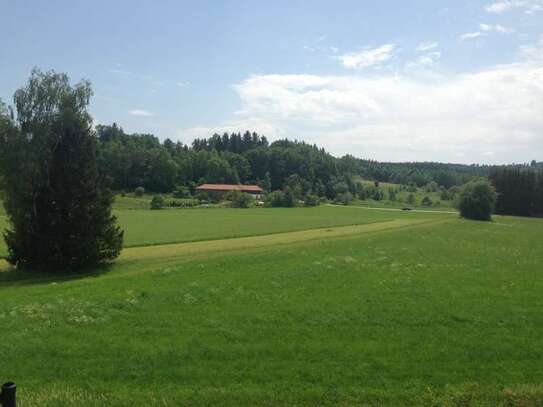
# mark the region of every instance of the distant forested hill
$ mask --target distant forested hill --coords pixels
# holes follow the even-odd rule
[[[351,184],[353,174],[371,180],[421,186],[434,182],[445,188],[463,184],[475,177],[488,176],[496,166],[470,165],[423,162],[389,163],[355,158],[348,155],[338,159],[317,146],[298,141],[280,140],[271,143],[263,136],[251,132],[214,135],[208,138],[196,139],[189,145],[167,139],[162,143],[152,134],[126,134],[117,124],[109,126],[99,125],[96,129],[98,141],[99,165],[102,172],[112,178],[115,189],[128,190],[141,186],[150,191],[168,192],[180,185],[191,186],[205,182],[214,183],[258,183],[267,191],[282,189],[293,183],[299,184],[304,192],[310,191],[318,195],[333,198],[338,184]],[[534,163],[533,167],[543,166],[543,163]]]

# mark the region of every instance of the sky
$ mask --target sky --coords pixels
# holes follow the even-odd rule
[[[345,154],[383,161],[433,161],[467,163],[502,163],[543,161],[543,0],[431,0],[365,1],[361,0],[187,1],[47,1],[0,0],[0,98],[10,104],[14,91],[24,85],[33,67],[67,73],[74,83],[84,78],[91,81],[94,93],[90,108],[95,124],[118,123],[127,132],[153,133],[160,138],[190,143],[195,137],[209,137],[215,132],[255,130],[272,140],[283,138],[303,140],[323,147],[338,157]]]

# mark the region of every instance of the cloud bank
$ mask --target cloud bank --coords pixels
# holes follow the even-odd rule
[[[473,162],[501,163],[508,162],[522,162],[543,157],[543,38],[538,45],[526,46],[523,50],[524,62],[496,66],[477,72],[444,76],[435,74],[425,76],[381,74],[340,76],[296,75],[254,75],[234,86],[243,107],[227,122],[215,127],[204,126],[186,130],[180,133],[186,141],[195,136],[208,136],[214,132],[256,130],[273,139],[283,137],[300,139],[323,146],[336,155],[351,154],[360,157],[397,161],[412,160],[420,161]]]

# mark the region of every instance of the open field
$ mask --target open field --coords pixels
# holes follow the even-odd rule
[[[452,215],[321,207],[316,213],[342,221],[345,212],[359,221],[357,226],[321,225],[315,219],[285,233],[271,235],[125,249],[119,261],[106,272],[70,279],[24,276],[6,270],[0,281],[0,325],[3,343],[2,375],[19,383],[21,406],[28,405],[261,405],[367,404],[372,405],[537,405],[543,404],[543,273],[543,220],[499,217],[492,223],[464,221]],[[287,225],[311,213],[287,208],[280,211]],[[259,214],[266,219],[266,211],[257,209],[241,222],[267,226],[269,221],[257,222]],[[154,222],[155,227],[163,227],[171,218]],[[190,210],[145,213],[194,213]],[[264,235],[267,231],[254,226],[254,234]],[[199,215],[198,220],[218,210],[213,209]],[[141,244],[158,243],[147,237]],[[188,226],[184,233],[195,235]]]
[[[156,211],[146,210],[116,210],[115,214],[119,217],[119,223],[125,231],[125,247],[162,244],[258,235],[309,229],[361,224],[390,220],[398,216],[409,219],[427,218],[433,216],[407,213],[401,215],[380,211],[372,213],[362,213],[359,209],[352,207],[339,209],[325,206],[311,208],[298,208],[294,209],[278,208],[227,209],[221,208],[199,209],[177,209]],[[0,256],[6,254],[5,244],[2,239],[0,243]],[[6,221],[4,216],[0,216],[0,229],[4,229]]]

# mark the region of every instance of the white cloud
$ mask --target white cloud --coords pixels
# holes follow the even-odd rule
[[[181,81],[177,82],[176,83],[177,86],[182,88],[188,86],[189,84],[189,82]]]
[[[146,110],[139,109],[129,110],[129,114],[134,116],[147,117],[154,116],[154,113],[151,112]]]
[[[481,37],[483,34],[480,32],[469,32],[471,33],[466,33],[459,36],[459,40],[462,41],[474,39]]]
[[[417,58],[418,65],[419,64],[425,66],[432,66],[440,59],[441,55],[442,54],[438,51],[434,51],[421,56]]]
[[[509,34],[514,32],[514,30],[510,28],[505,27],[499,24],[494,25],[490,24],[483,24],[483,23],[479,25],[480,30],[486,32],[495,32],[505,34]]]
[[[385,44],[376,48],[361,50],[362,51],[348,53],[340,56],[338,58],[342,63],[344,67],[352,69],[360,68],[364,68],[372,66],[377,66],[388,60],[393,56],[395,48],[395,44]]]
[[[543,0],[504,0],[489,4],[485,6],[485,10],[490,13],[499,14],[516,9],[522,10],[527,14],[533,14],[540,11],[543,11]]]
[[[487,11],[491,13],[501,13],[506,11],[512,8],[512,6],[511,2],[498,2],[487,5],[485,8],[486,10]]]
[[[543,38],[540,45],[533,45],[523,61],[506,65],[494,66],[479,72],[439,76],[435,73],[426,77],[411,75],[399,76],[390,74],[345,76],[289,75],[253,75],[234,87],[240,98],[242,106],[232,119],[218,126],[204,126],[185,130],[179,133],[189,140],[193,135],[208,136],[214,132],[256,130],[273,139],[283,137],[296,138],[320,145],[337,155],[349,153],[356,156],[386,160],[428,160],[474,162],[520,162],[543,156],[543,65],[535,58],[543,55]]]
[[[436,42],[429,41],[427,42],[422,42],[417,46],[416,50],[420,52],[424,52],[427,51],[432,50],[438,47],[438,43]]]

